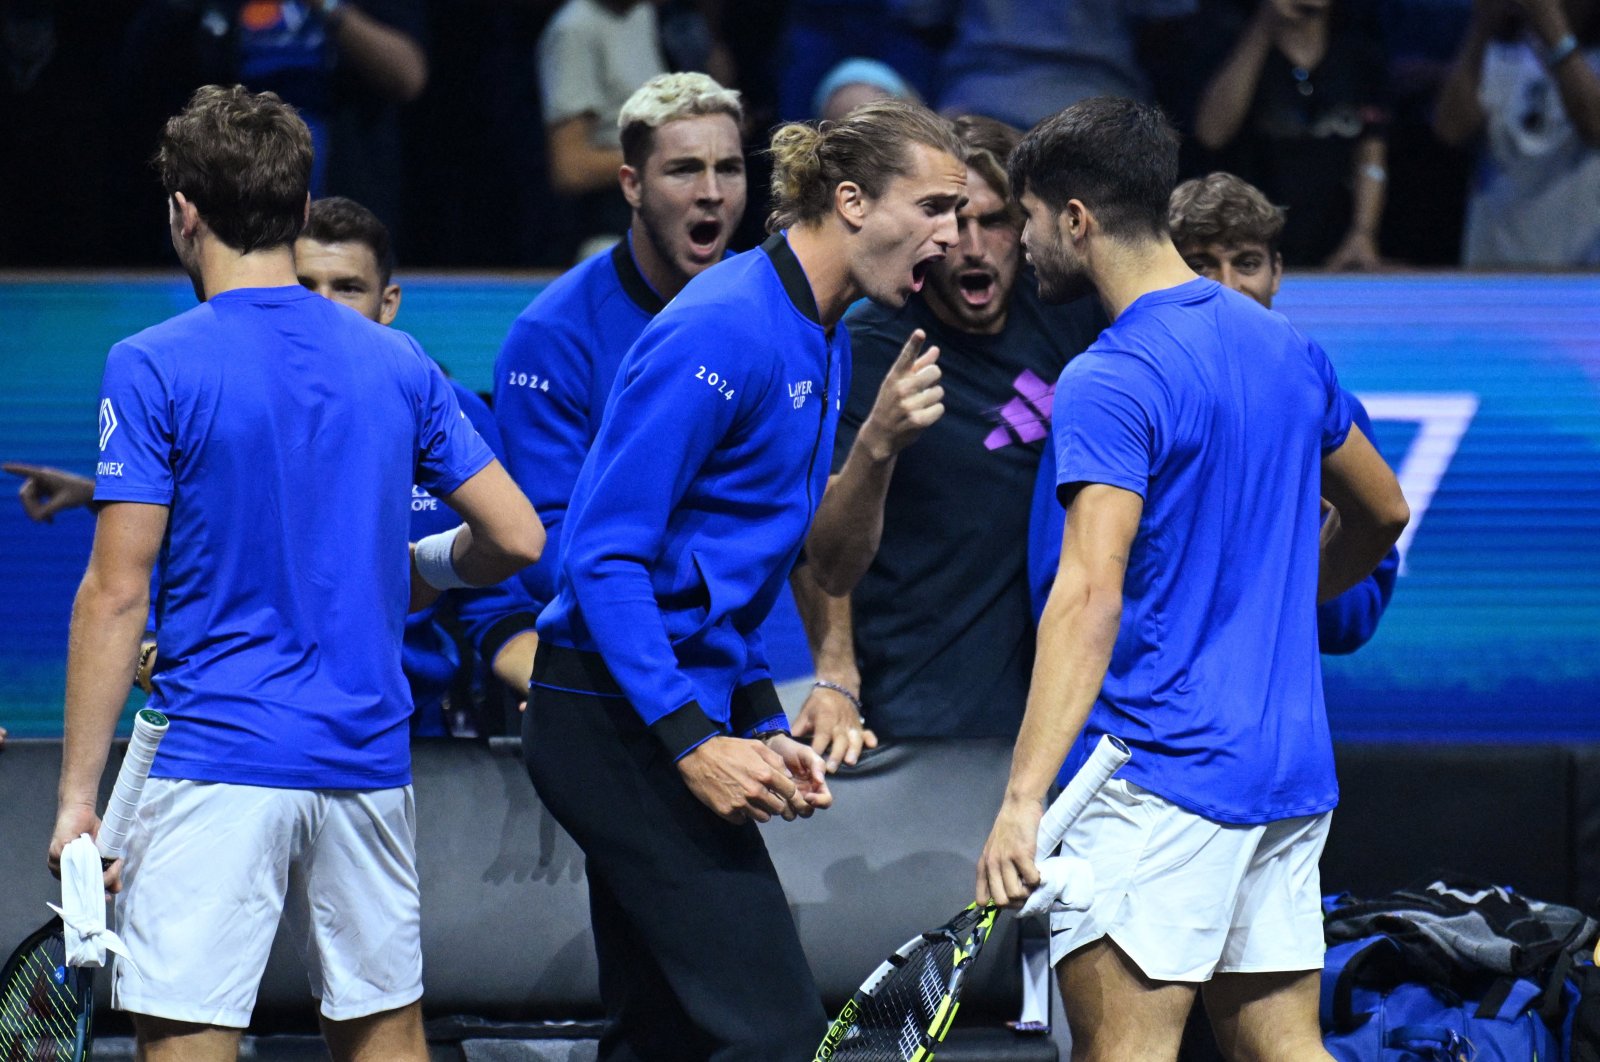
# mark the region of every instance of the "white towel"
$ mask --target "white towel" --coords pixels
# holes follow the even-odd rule
[[[65,846],[61,859],[62,906],[47,905],[63,919],[67,964],[74,966],[105,966],[108,951],[127,959],[127,951],[121,939],[106,926],[106,903],[101,856],[93,840],[86,833]]]
[[[1074,856],[1061,855],[1046,859],[1036,864],[1042,879],[1020,911],[1018,917],[1026,918],[1047,914],[1054,911],[1087,911],[1092,901],[1095,889],[1095,878],[1092,866],[1084,859]]]

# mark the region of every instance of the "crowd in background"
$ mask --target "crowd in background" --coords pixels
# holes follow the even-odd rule
[[[752,188],[762,188],[764,134],[776,121],[837,115],[873,95],[910,95],[951,114],[984,114],[1022,128],[1087,95],[1123,95],[1159,101],[1186,135],[1184,177],[1224,168],[1249,180],[1289,210],[1282,248],[1289,266],[1370,270],[1387,265],[1576,268],[1600,264],[1600,9],[1598,0],[745,0],[102,0],[94,5],[8,0],[0,5],[0,136],[13,150],[0,185],[0,267],[164,265],[169,259],[147,150],[161,122],[201,83],[235,81],[279,92],[307,117],[319,149],[314,195],[345,194],[371,206],[392,228],[409,267],[564,267],[626,226],[628,212],[617,190],[616,107],[641,83],[662,70],[701,69],[744,93]],[[754,244],[765,217],[751,209],[733,247]]]

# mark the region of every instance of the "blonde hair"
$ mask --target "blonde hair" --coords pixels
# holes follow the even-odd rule
[[[704,73],[683,72],[658,75],[652,78],[633,93],[620,109],[617,120],[624,158],[628,165],[640,168],[649,156],[655,130],[673,121],[694,117],[722,114],[729,115],[737,125],[743,122],[743,111],[739,92],[722,86]]]
[[[766,225],[770,231],[818,220],[832,212],[835,187],[846,181],[857,183],[868,196],[880,196],[892,178],[909,172],[909,147],[917,143],[965,161],[967,151],[950,122],[918,104],[893,98],[866,103],[837,122],[790,123],[774,132],[769,150],[773,163],[771,186],[773,208]]]
[[[1274,253],[1285,222],[1285,209],[1273,205],[1259,189],[1231,173],[1215,172],[1204,177],[1185,181],[1174,190],[1169,202],[1168,219],[1174,244],[1180,248],[1219,243],[1234,246],[1246,243],[1261,243]]]

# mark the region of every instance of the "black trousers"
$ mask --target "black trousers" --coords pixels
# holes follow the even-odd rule
[[[731,825],[713,813],[690,792],[671,758],[623,697],[573,691],[582,688],[614,689],[596,655],[541,644],[522,729],[527,770],[544,804],[585,852],[602,996],[610,1025],[600,1044],[599,1062],[809,1062],[828,1026],[819,995],[800,945],[786,898],[756,825]]]

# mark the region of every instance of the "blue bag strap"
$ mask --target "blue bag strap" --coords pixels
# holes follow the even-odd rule
[[[1356,1014],[1353,1009],[1352,995],[1363,969],[1377,957],[1392,957],[1399,953],[1398,945],[1383,933],[1370,936],[1328,947],[1325,954],[1319,1010],[1319,1016],[1323,1030],[1348,1031],[1364,1023],[1371,1014]]]

